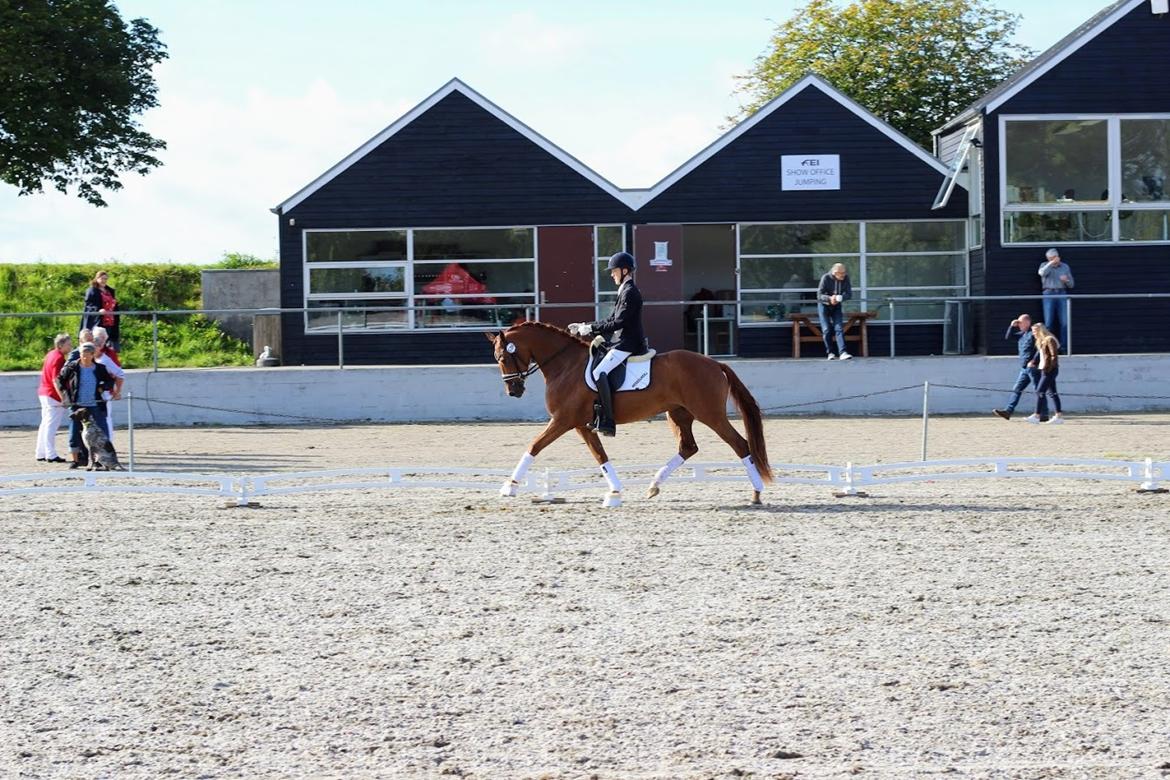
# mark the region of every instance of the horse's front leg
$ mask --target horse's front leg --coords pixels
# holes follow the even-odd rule
[[[610,488],[610,492],[603,501],[603,507],[616,507],[621,505],[621,494],[623,487],[611,462],[610,462],[600,438],[595,431],[585,426],[575,428],[590,450],[599,466]]]
[[[532,441],[524,454],[521,458],[508,481],[506,481],[499,491],[501,496],[508,497],[516,496],[519,488],[535,458],[542,450],[570,429],[574,425],[565,423],[557,418],[551,418],[544,430]]]

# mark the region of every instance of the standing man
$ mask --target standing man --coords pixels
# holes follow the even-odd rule
[[[104,366],[96,362],[96,347],[91,341],[79,346],[78,359],[68,361],[57,377],[56,388],[63,402],[72,408],[85,407],[89,410],[93,420],[102,430],[106,430],[106,403],[103,394],[114,389],[114,382]],[[77,469],[87,465],[91,456],[84,444],[81,424],[74,419],[70,428],[70,443],[72,459],[69,469]]]
[[[1030,315],[1025,313],[1012,320],[1005,335],[1005,340],[1016,339],[1020,364],[1020,371],[1013,389],[1009,404],[1003,409],[994,408],[993,413],[1006,421],[1010,419],[1021,398],[1022,393],[1030,385],[1039,386],[1041,374],[1038,364],[1037,348],[1031,328],[1032,322]],[[1037,414],[1038,418],[1047,419],[1046,398],[1039,395]]]
[[[596,333],[611,338],[614,342],[608,353],[595,368],[593,374],[597,386],[601,409],[596,427],[599,434],[612,437],[617,433],[613,416],[613,403],[612,394],[615,389],[609,381],[609,374],[629,356],[645,354],[647,350],[642,321],[643,299],[634,281],[635,262],[633,256],[623,251],[613,255],[606,266],[613,281],[619,287],[613,311],[607,319],[588,323],[572,323],[568,329],[571,334],[586,337]]]
[[[56,385],[56,380],[71,349],[71,337],[67,334],[61,333],[56,336],[53,347],[44,358],[38,392],[41,409],[41,419],[36,442],[36,460],[54,463],[63,463],[66,461],[58,455],[55,444],[56,433],[64,419],[66,410]]]
[[[1070,267],[1062,261],[1058,250],[1052,248],[1046,251],[1046,260],[1039,269],[1043,293],[1043,310],[1045,325],[1055,335],[1061,344],[1067,344],[1067,291],[1073,288],[1075,284]]]
[[[853,357],[846,351],[843,324],[843,302],[851,299],[852,295],[851,283],[845,266],[838,262],[821,278],[818,289],[818,312],[828,360],[834,360],[839,356],[841,360],[848,360]],[[834,340],[837,351],[834,353]]]

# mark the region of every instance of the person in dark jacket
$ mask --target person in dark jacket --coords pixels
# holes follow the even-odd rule
[[[117,302],[114,289],[107,284],[108,274],[105,270],[97,272],[86,292],[81,327],[83,329],[91,329],[97,326],[105,327],[109,335],[109,340],[116,350],[120,347],[120,315],[116,314]]]
[[[1005,335],[1005,340],[1016,338],[1020,365],[1020,370],[1008,404],[1004,409],[993,409],[994,414],[1005,420],[1010,419],[1021,398],[1023,391],[1030,385],[1039,386],[1041,375],[1038,365],[1038,357],[1034,336],[1031,330],[1032,322],[1030,315],[1024,313],[1012,321]],[[1038,399],[1039,404],[1038,415],[1046,421],[1048,414],[1045,396],[1040,395]]]
[[[618,252],[610,258],[607,267],[614,282],[619,286],[617,298],[613,311],[607,319],[588,323],[574,323],[569,326],[570,333],[586,337],[596,333],[606,337],[612,344],[610,350],[594,370],[594,375],[601,404],[601,413],[597,425],[598,432],[606,436],[614,436],[616,432],[613,416],[612,393],[616,388],[612,387],[609,380],[610,373],[631,355],[645,354],[647,350],[642,321],[643,299],[634,281],[635,260],[628,252]]]
[[[74,410],[80,407],[88,408],[94,421],[104,430],[107,426],[104,393],[114,393],[115,381],[104,366],[96,362],[96,348],[92,342],[80,345],[78,359],[67,361],[57,378],[57,389],[64,403]],[[74,419],[70,426],[70,446],[72,458],[71,470],[88,465],[89,455],[82,438],[82,426]]]
[[[817,293],[819,317],[828,360],[840,359],[848,360],[853,357],[846,350],[844,334],[843,302],[852,299],[851,283],[844,264],[837,263],[821,278]],[[836,348],[834,353],[834,341]]]

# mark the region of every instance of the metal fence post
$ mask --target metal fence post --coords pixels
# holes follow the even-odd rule
[[[127,423],[129,443],[129,455],[128,470],[133,473],[135,464],[135,448],[134,433],[133,410],[133,392],[127,392]]]
[[[153,371],[157,372],[159,367],[158,348],[158,315],[155,311],[152,315],[152,361]]]
[[[703,315],[702,354],[709,355],[709,305],[705,302],[703,305]]]
[[[343,370],[344,366],[343,328],[342,321],[343,313],[338,310],[337,315],[338,341],[338,368]]]
[[[1073,332],[1072,321],[1072,301],[1071,297],[1066,297],[1065,319],[1066,341],[1066,354],[1072,357],[1072,336]]]
[[[921,459],[924,463],[927,459],[928,426],[929,412],[929,381],[924,381],[923,396],[922,427],[922,436]]]
[[[895,302],[891,300],[890,305],[889,341],[890,347],[890,357],[896,357],[895,343],[896,321],[896,311]]]

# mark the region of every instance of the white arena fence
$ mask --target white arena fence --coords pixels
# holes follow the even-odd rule
[[[248,506],[261,497],[291,495],[343,490],[409,489],[414,488],[495,492],[511,473],[506,469],[494,469],[408,466],[398,467],[325,470],[275,474],[230,476],[173,472],[118,472],[46,473],[0,476],[0,497],[35,494],[92,493],[157,493],[219,497],[236,506]],[[1010,457],[1002,458],[976,458],[863,465],[774,464],[775,483],[825,486],[839,495],[865,495],[863,488],[918,482],[1005,478],[1086,480],[1126,482],[1145,492],[1165,492],[1160,483],[1170,479],[1170,462],[1149,459],[1133,461],[1065,458]],[[567,493],[586,490],[606,491],[608,487],[596,468],[534,471],[520,486],[519,491],[546,501]],[[748,483],[740,462],[684,464],[665,485],[699,483]],[[626,486],[647,486],[660,465],[635,465],[619,470]]]

